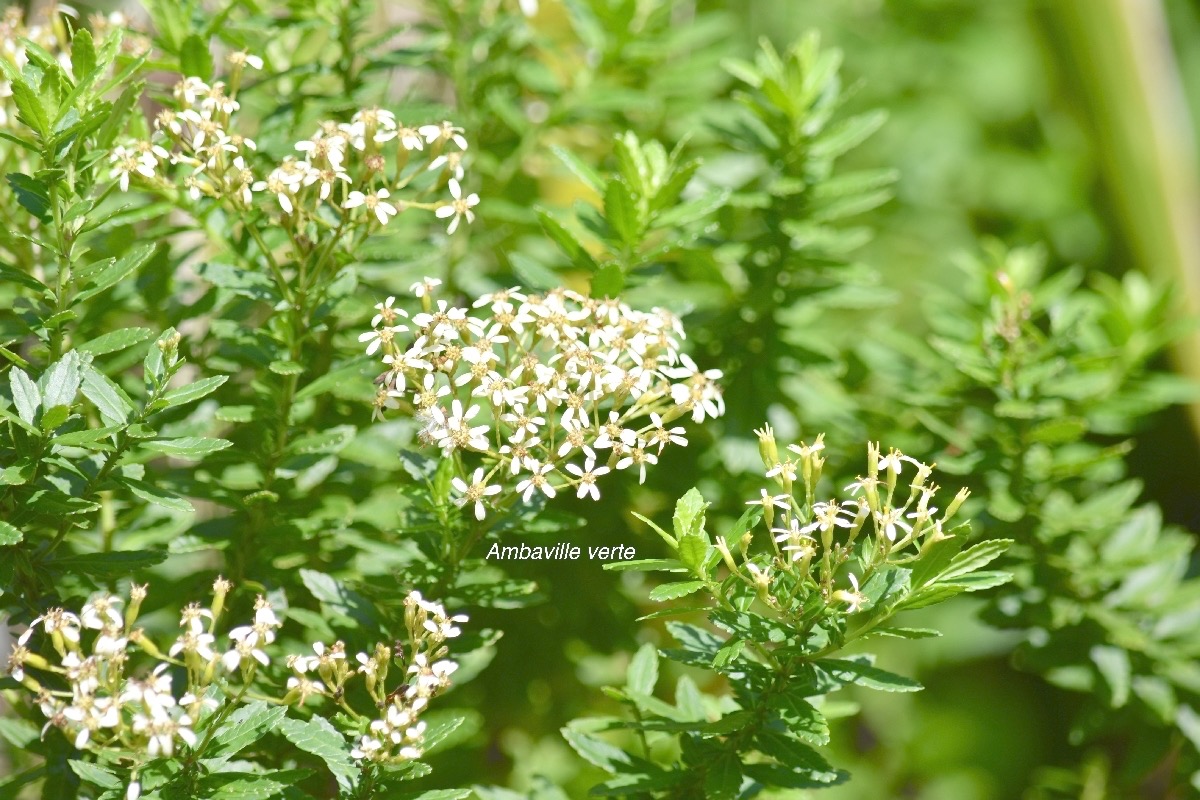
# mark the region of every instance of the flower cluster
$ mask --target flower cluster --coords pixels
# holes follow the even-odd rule
[[[400,123],[390,111],[378,108],[361,109],[347,122],[323,121],[311,137],[295,144],[295,153],[261,173],[256,166],[257,142],[237,129],[238,91],[245,69],[263,69],[263,59],[243,51],[230,54],[228,80],[209,83],[195,77],[186,77],[174,87],[175,107],[162,110],[154,121],[155,132],[149,141],[136,141],[117,146],[110,154],[110,175],[126,191],[134,178],[169,193],[179,179],[193,202],[205,197],[223,201],[244,212],[262,201],[272,213],[278,214],[294,242],[311,244],[332,237],[337,240],[351,226],[384,226],[406,209],[423,209],[448,222],[448,232],[453,234],[463,220],[472,222],[479,195],[463,192],[463,160],[468,144],[461,129],[448,122],[411,126]],[[450,197],[422,202],[411,183],[430,173],[435,180],[424,180],[428,192],[444,185]]]
[[[970,493],[965,489],[956,494],[942,514],[934,504],[938,487],[929,481],[934,468],[893,449],[883,456],[877,444],[868,443],[868,472],[844,488],[850,499],[817,500],[814,491],[823,471],[823,434],[811,444],[790,445],[782,458],[769,425],[758,433],[766,476],[781,493],[763,488],[759,497],[748,502],[760,516],[770,534],[770,552],[752,555],[753,532],[747,532],[738,543],[718,536],[715,545],[729,570],[755,589],[762,601],[779,611],[786,605],[777,598],[777,577],[785,576],[787,586],[812,580],[826,600],[844,603],[848,613],[854,613],[868,604],[859,587],[883,563],[904,563],[915,559],[924,547],[948,536],[947,525]],[[861,567],[859,574],[847,573],[848,588],[835,588],[838,568],[856,557]],[[896,491],[907,466],[912,475],[905,491]],[[869,520],[871,524],[864,541],[858,541]]]
[[[457,624],[468,620],[465,615],[449,616],[442,605],[424,599],[419,592],[413,592],[405,600],[410,659],[406,684],[388,694],[382,687],[393,653],[380,644],[373,655],[357,654],[358,672],[365,676],[367,688],[381,714],[372,721],[351,752],[353,758],[380,762],[407,761],[421,757],[425,723],[418,720],[431,699],[449,687],[458,665],[445,657],[449,651],[444,642],[462,633]]]
[[[216,632],[231,584],[218,578],[211,605],[189,604],[181,610],[178,635],[164,653],[136,623],[147,589],[133,585],[128,602],[106,593],[92,597],[77,614],[57,607],[36,618],[18,640],[7,662],[12,677],[33,693],[48,722],[43,731],[57,726],[81,749],[102,750],[107,747],[133,753],[131,794],[137,796],[137,770],[145,759],[174,755],[182,744],[198,753],[253,685],[259,697],[274,690],[255,684],[255,678],[274,662],[269,651],[282,624],[266,598],[258,597],[251,622],[231,628],[222,639]],[[447,658],[446,641],[458,635],[465,615],[449,616],[443,607],[414,592],[407,598],[409,647],[377,645],[372,653],[358,653],[352,668],[342,642],[314,644],[311,656],[289,655],[283,659],[291,671],[280,705],[304,705],[312,696],[330,699],[360,723],[352,757],[377,761],[401,761],[420,757],[424,726],[417,719],[433,697],[447,688],[457,665]],[[381,710],[380,720],[356,713],[348,704],[346,686],[355,677],[363,678],[373,711]],[[402,684],[389,692],[384,681],[398,663]],[[204,743],[197,739],[196,728],[206,731]]]
[[[376,306],[373,329],[360,337],[369,354],[380,354],[386,366],[375,401],[377,416],[388,408],[405,408],[422,422],[421,439],[450,455],[460,451],[482,454],[482,467],[453,480],[459,506],[469,506],[476,518],[483,519],[488,505],[519,495],[528,503],[537,493],[551,498],[566,487],[575,487],[578,497],[600,498],[596,479],[614,470],[636,470],[640,479],[668,445],[687,445],[684,428],[671,423],[687,414],[696,422],[724,413],[718,370],[702,370],[679,348],[685,335],[679,319],[662,308],[643,313],[613,299],[596,300],[562,288],[538,295],[513,288],[482,296],[468,309],[431,296],[439,281],[428,278],[412,287],[424,309],[411,317],[390,298]]]

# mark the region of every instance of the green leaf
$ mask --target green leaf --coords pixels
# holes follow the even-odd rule
[[[1010,539],[996,539],[981,542],[957,555],[950,563],[949,567],[938,576],[938,580],[948,582],[978,570],[1003,554],[1014,541]]]
[[[69,406],[74,402],[80,386],[83,363],[78,353],[71,350],[58,361],[51,365],[38,381],[43,407],[48,410],[58,406]]]
[[[252,701],[237,709],[231,714],[213,740],[204,760],[205,765],[211,770],[218,770],[234,756],[246,747],[260,740],[269,732],[275,729],[286,715],[286,707],[273,705],[260,701]]]
[[[44,139],[50,132],[50,122],[41,100],[21,75],[14,67],[6,71],[7,76],[10,81],[13,100],[18,110],[18,119],[24,124]],[[7,59],[1,59],[5,65],[11,67]]]
[[[111,288],[137,270],[149,260],[155,249],[155,243],[149,242],[136,245],[118,259],[110,259],[88,266],[87,273],[90,277],[87,282],[88,288],[78,293],[71,304],[78,304]]]
[[[23,532],[9,523],[0,520],[0,546],[10,546],[18,544],[23,540]]]
[[[921,587],[933,581],[950,563],[960,550],[963,544],[963,539],[956,535],[951,535],[944,538],[935,539],[923,547],[918,560],[913,569],[911,578],[913,587]]]
[[[161,399],[164,408],[169,408],[187,404],[203,398],[225,383],[229,377],[225,375],[220,375],[199,380],[187,385],[168,391]]]
[[[138,550],[77,555],[58,558],[51,562],[50,567],[65,572],[83,574],[102,579],[127,577],[138,570],[160,563],[166,559],[167,553],[160,551]]]
[[[96,51],[92,35],[86,28],[78,28],[73,35],[71,45],[71,62],[74,75],[77,81],[81,82],[96,70],[97,62]]]
[[[649,594],[650,601],[661,602],[689,595],[704,588],[705,582],[692,580],[663,584],[654,588]],[[700,537],[686,537],[690,539],[697,539]]]
[[[96,406],[107,425],[128,423],[130,414],[135,410],[133,404],[118,386],[89,364],[83,371],[81,385],[83,395]]]
[[[378,621],[372,604],[338,579],[314,570],[300,569],[301,580],[314,598],[321,602],[325,609],[371,628],[377,627]]]
[[[729,751],[724,751],[713,761],[709,763],[708,771],[705,778],[704,791],[705,797],[709,800],[734,800],[738,797],[742,780],[741,763],[736,753]]]
[[[596,172],[575,155],[561,146],[553,145],[551,150],[564,164],[572,173],[598,195],[603,195],[605,190],[604,183]]]
[[[134,327],[121,329],[104,334],[78,346],[76,350],[93,355],[102,355],[120,351],[151,338],[153,334],[149,328]]]
[[[72,447],[88,447],[99,450],[112,449],[107,441],[115,434],[121,430],[121,426],[107,426],[105,427],[79,430],[58,435],[52,440],[53,444]],[[102,446],[90,447],[102,442]]]
[[[145,441],[141,444],[144,448],[176,458],[191,460],[198,460],[212,453],[231,447],[232,441],[216,438],[190,437],[181,437],[174,439]]]
[[[123,787],[120,779],[110,771],[96,764],[79,760],[73,759],[68,762],[71,769],[79,778],[103,789],[114,789]]]
[[[352,792],[356,787],[359,771],[347,751],[345,738],[327,721],[323,717],[315,716],[307,721],[285,718],[281,719],[278,724],[278,731],[299,749],[322,759],[333,775],[340,789],[344,792]]]
[[[70,408],[66,405],[57,405],[44,411],[41,421],[40,426],[43,432],[47,433],[51,432],[66,422],[70,415]]]
[[[627,671],[626,682],[626,688],[631,692],[637,692],[648,695],[652,695],[658,680],[658,654],[655,646],[648,643],[642,645],[631,660]]]
[[[2,716],[0,720],[0,738],[19,750],[26,750],[31,744],[39,739],[40,733],[38,727],[27,721],[14,716]]]
[[[591,286],[591,296],[597,298],[617,298],[625,287],[625,278],[623,270],[618,264],[609,263],[598,269],[593,276]]]
[[[839,683],[854,684],[882,691],[897,692],[920,691],[924,687],[917,681],[888,672],[861,661],[838,659],[818,659],[813,665]]]
[[[272,362],[267,366],[271,372],[282,375],[298,375],[304,373],[304,367],[300,364],[296,362],[288,360],[277,360]]]
[[[1125,705],[1129,697],[1132,675],[1132,666],[1128,652],[1124,648],[1108,645],[1094,645],[1088,654],[1109,687],[1110,693],[1110,704],[1112,708],[1119,708]]]
[[[575,235],[548,213],[542,210],[537,210],[537,215],[542,228],[575,265],[593,271],[597,268],[595,260]],[[550,285],[558,285],[556,281]]]
[[[612,773],[629,771],[633,760],[629,754],[617,747],[596,737],[570,727],[564,727],[560,731],[568,743],[582,758],[595,766]]]
[[[6,178],[17,197],[18,203],[33,216],[43,222],[49,222],[51,217],[51,207],[48,187],[42,182],[22,173],[9,173]]]
[[[213,61],[207,40],[196,34],[191,34],[182,43],[180,62],[181,71],[185,77],[198,77],[206,82],[211,78],[213,70]]]
[[[290,455],[296,455],[326,453],[335,453],[339,452],[352,441],[356,433],[356,428],[352,425],[338,425],[320,433],[309,435],[295,440],[288,445],[285,452]]]
[[[678,549],[679,559],[692,573],[703,576],[705,562],[707,557],[708,548],[710,547],[705,538],[699,535],[685,535],[679,540]]]
[[[608,182],[603,195],[605,217],[621,241],[627,245],[636,244],[641,238],[642,226],[636,203],[631,189],[622,178],[614,178]]]
[[[41,394],[37,386],[22,369],[14,366],[10,371],[10,386],[19,417],[25,422],[32,425],[37,411],[41,404]]]
[[[674,532],[677,538],[681,538],[686,535],[700,533],[704,526],[704,511],[708,504],[704,500],[698,489],[692,488],[677,501],[673,517]]]
[[[673,559],[639,559],[640,560],[610,562],[603,565],[603,569],[613,571],[633,571],[644,572],[659,571],[677,573],[688,571],[680,561]]]
[[[192,513],[195,509],[186,499],[152,484],[128,478],[122,478],[118,481],[129,490],[135,496],[154,505],[174,511],[185,513]]]

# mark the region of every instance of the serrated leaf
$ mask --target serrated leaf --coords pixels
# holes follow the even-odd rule
[[[261,701],[252,701],[237,709],[231,714],[213,740],[204,762],[210,770],[217,770],[243,749],[251,744],[260,740],[269,732],[275,729],[286,714],[286,707],[270,705]]]
[[[616,773],[629,770],[633,761],[629,754],[619,748],[591,735],[565,726],[560,731],[568,743],[582,758],[595,766],[612,773]]]
[[[298,375],[304,373],[304,367],[300,364],[294,361],[286,360],[277,360],[272,362],[267,366],[271,372],[282,375]]]
[[[622,178],[611,179],[605,188],[603,199],[605,216],[614,231],[622,242],[627,245],[635,244],[640,239],[642,228],[636,203],[632,191]]]
[[[96,51],[92,35],[87,29],[82,27],[74,31],[71,43],[71,64],[76,80],[81,81],[95,71],[97,64]]]
[[[331,428],[323,432],[302,437],[291,442],[285,452],[291,455],[326,453],[336,453],[342,450],[354,437],[357,429],[352,425],[339,425]]]
[[[18,544],[23,541],[23,533],[19,529],[7,522],[0,521],[0,546],[10,546]]]
[[[37,386],[23,370],[15,366],[10,369],[9,380],[14,402],[20,419],[29,424],[33,424],[37,411],[41,404],[41,394]]]
[[[377,627],[378,622],[372,604],[337,578],[314,570],[300,569],[300,579],[315,599],[321,602],[325,609],[361,623],[365,626],[372,628]]]
[[[706,584],[702,581],[692,580],[663,584],[654,588],[649,595],[649,599],[656,602],[660,602],[686,596],[704,588]]]
[[[197,460],[231,446],[233,442],[217,438],[191,437],[181,437],[174,439],[146,441],[141,443],[144,448],[175,458],[191,460]]]
[[[695,535],[685,535],[680,540],[678,546],[679,559],[693,574],[701,574],[704,566],[709,545],[703,536]]]
[[[128,422],[130,414],[135,410],[132,403],[121,389],[107,377],[90,365],[83,370],[81,385],[83,395],[94,404],[107,424],[122,424]]]
[[[74,401],[78,392],[81,380],[82,360],[77,352],[71,351],[49,367],[39,380],[38,385],[43,407],[48,410],[60,406],[70,406]]]
[[[68,763],[72,771],[81,779],[103,789],[114,789],[121,788],[122,784],[118,777],[111,772],[96,764],[75,759],[71,759]]]
[[[108,290],[143,266],[153,253],[156,247],[155,243],[143,243],[132,247],[119,258],[106,260],[94,270],[88,270],[91,277],[88,282],[89,286],[74,297],[72,304],[78,304]]]
[[[136,327],[122,329],[102,335],[80,345],[76,349],[81,352],[96,355],[102,355],[117,352],[144,341],[152,337],[154,332],[147,328]]]
[[[349,755],[344,737],[327,721],[323,717],[315,716],[308,721],[286,718],[281,719],[278,724],[278,731],[300,750],[321,758],[333,775],[340,789],[345,792],[352,792],[356,787],[359,770]]]
[[[178,495],[151,484],[141,481],[123,478],[118,481],[135,496],[154,505],[174,511],[185,513],[191,513],[195,510],[188,500]]]
[[[726,751],[709,764],[708,772],[705,777],[704,794],[707,800],[733,800],[738,797],[742,779],[741,764],[735,752]]]
[[[888,672],[861,661],[838,659],[820,659],[812,663],[816,667],[840,683],[854,684],[882,691],[897,692],[920,691],[924,687],[915,680]]]
[[[939,581],[950,581],[978,570],[1003,554],[1012,544],[1012,539],[997,539],[981,542],[956,555],[945,570],[937,576]]]
[[[50,562],[50,566],[59,571],[83,574],[102,579],[125,577],[141,569],[160,563],[166,559],[166,553],[161,551],[137,550],[86,554],[62,557]]]
[[[42,222],[49,222],[51,207],[48,187],[43,182],[22,173],[8,173],[6,179],[16,196],[20,206]]]
[[[698,489],[694,488],[685,493],[677,502],[674,511],[673,519],[674,531],[677,539],[689,534],[697,534],[702,530],[704,522],[704,511],[708,504],[704,500]]]
[[[163,395],[161,399],[164,408],[169,408],[187,404],[203,398],[224,384],[229,379],[225,374],[202,379],[181,387],[169,391]]]
[[[680,561],[673,559],[638,559],[640,560],[609,562],[604,564],[603,569],[611,571],[633,571],[644,572],[659,571],[676,573],[688,571]]]
[[[591,284],[591,296],[597,298],[617,298],[625,288],[625,276],[621,267],[613,262],[601,267],[594,273]]]

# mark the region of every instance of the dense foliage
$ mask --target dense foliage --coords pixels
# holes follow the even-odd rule
[[[410,6],[349,0],[225,4],[147,0],[133,14],[9,9],[0,23],[0,214],[0,606],[12,644],[0,690],[0,798],[559,798],[584,795],[716,799],[799,796],[1041,797],[1180,796],[1200,790],[1200,602],[1191,535],[1168,524],[1130,468],[1134,437],[1150,415],[1197,396],[1186,379],[1159,370],[1161,352],[1188,332],[1170,293],[1133,269],[1116,278],[1058,262],[1089,253],[1087,224],[1048,226],[1051,249],[983,241],[947,269],[957,235],[932,242],[927,277],[887,274],[920,261],[898,246],[897,218],[928,239],[908,199],[889,205],[910,164],[887,138],[886,115],[843,77],[842,54],[812,33],[748,44],[738,14],[687,0],[435,0]],[[962,766],[906,764],[905,750],[967,729],[991,752],[1032,749],[993,719],[1011,712],[990,688],[1028,673],[1024,705],[1053,707],[1046,748],[991,779],[938,785]],[[992,657],[991,673],[971,682],[978,701],[937,731],[952,671],[929,666]],[[1030,220],[996,207],[995,234],[1029,230]],[[854,11],[820,20],[837,32]]]

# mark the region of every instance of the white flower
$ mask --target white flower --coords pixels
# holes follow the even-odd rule
[[[344,209],[352,209],[363,205],[368,211],[374,213],[381,225],[386,225],[390,218],[396,215],[398,211],[396,207],[385,201],[390,195],[387,189],[380,189],[375,192],[364,193],[357,191],[351,191],[347,199],[343,204]]]
[[[764,509],[772,507],[783,509],[785,510],[790,508],[791,497],[785,494],[774,496],[770,495],[765,489],[761,489],[760,499],[745,502],[746,505],[761,505]]]
[[[639,446],[633,448],[628,451],[628,455],[618,461],[615,467],[619,470],[623,470],[630,466],[635,465],[639,466],[639,482],[640,484],[645,482],[647,464],[657,464],[658,459],[656,454],[644,451],[643,443],[639,441]]]
[[[409,289],[415,297],[421,298],[431,293],[436,287],[442,285],[442,280],[426,276],[422,280],[412,284]]]
[[[424,125],[419,128],[420,135],[424,136],[427,143],[431,144],[439,140],[444,141],[452,141],[462,150],[468,149],[468,144],[463,134],[463,129],[452,125],[449,121],[444,121],[439,125]]]
[[[461,493],[461,497],[455,499],[455,504],[461,508],[468,503],[474,503],[474,512],[477,520],[483,520],[485,516],[485,507],[483,502],[485,498],[499,493],[502,488],[498,485],[487,485],[485,481],[485,472],[484,468],[478,468],[472,477],[472,483],[469,485],[460,478],[456,476],[451,482],[454,488]]]
[[[452,217],[447,229],[447,234],[453,234],[456,230],[461,219],[465,217],[468,223],[472,223],[474,219],[473,208],[480,202],[479,197],[475,192],[464,197],[458,180],[452,178],[449,182],[449,189],[453,199],[451,203],[440,206],[435,211],[435,216],[440,219]]]
[[[882,529],[889,541],[895,542],[897,537],[897,528],[903,529],[907,533],[911,533],[912,527],[902,519],[902,515],[903,509],[891,509],[885,512],[877,512],[874,514],[876,527]]]
[[[534,465],[530,467],[530,475],[525,479],[516,485],[515,491],[522,496],[524,502],[529,503],[535,491],[541,491],[547,498],[555,498],[556,490],[549,481],[548,476],[554,469],[553,464],[538,464],[534,461]]]
[[[590,494],[592,499],[598,501],[600,496],[595,482],[598,477],[611,471],[607,466],[595,467],[595,458],[590,456],[586,460],[584,467],[582,468],[575,464],[568,464],[566,468],[568,472],[577,476],[579,481],[577,495],[578,499]]]

